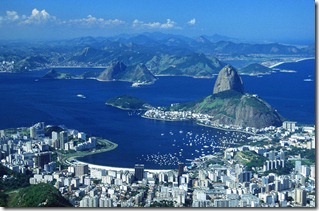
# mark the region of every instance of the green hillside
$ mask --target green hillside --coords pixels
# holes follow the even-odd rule
[[[107,100],[106,104],[109,105],[122,109],[127,110],[145,110],[147,105],[148,105],[146,102],[138,98],[132,96],[126,95],[121,95],[123,96],[118,96]]]
[[[50,184],[42,183],[39,184],[30,186],[25,188],[19,189],[17,193],[13,192],[14,193],[8,194],[10,195],[8,203],[8,207],[70,207],[72,206],[61,194],[55,187]]]

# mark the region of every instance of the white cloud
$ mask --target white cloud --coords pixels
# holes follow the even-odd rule
[[[124,21],[117,19],[110,19],[106,20],[102,18],[97,18],[91,15],[89,15],[85,18],[78,19],[74,19],[67,21],[63,22],[65,23],[74,24],[78,24],[90,26],[95,25],[101,26],[112,25],[118,25],[125,24],[125,21]]]
[[[163,24],[161,24],[161,28],[174,28],[176,24],[177,23],[171,20],[172,19],[167,19],[167,22]]]
[[[132,27],[136,28],[141,27],[144,25],[144,22],[137,19],[135,19],[132,23]]]
[[[196,19],[195,18],[191,19],[191,20],[186,23],[190,25],[195,25],[196,23]]]
[[[44,10],[40,11],[35,8],[34,10],[33,8],[31,15],[25,18],[22,23],[27,24],[38,24],[45,23],[51,21],[56,21],[56,17],[51,15],[47,12]]]
[[[19,19],[19,16],[17,12],[15,11],[6,11],[7,16],[6,14],[6,16],[8,20],[15,21]]]
[[[139,27],[142,28],[157,28],[166,29],[173,28],[177,28],[176,24],[177,23],[170,19],[167,19],[166,23],[154,22],[145,23],[142,21],[140,21],[136,19],[132,22],[132,26],[135,28]]]
[[[96,17],[93,15],[88,15],[87,17],[74,19],[66,19],[62,20],[50,14],[45,9],[41,10],[34,8],[29,15],[18,14],[16,11],[6,11],[6,15],[0,16],[0,24],[9,24],[13,23],[21,25],[37,25],[48,24],[52,25],[56,24],[62,26],[71,27],[75,26],[76,27],[101,27],[99,28],[117,26],[122,25],[127,26],[126,21],[115,18],[116,19],[107,19]],[[135,19],[131,25],[133,28],[148,29],[181,29],[173,19],[168,19],[164,22],[160,22],[156,21],[152,22],[146,22]],[[195,19],[194,19],[189,22],[195,22]]]
[[[0,18],[0,24],[3,23],[10,23],[18,21],[20,18],[17,12],[15,11],[6,11],[6,16],[2,17],[1,15]]]

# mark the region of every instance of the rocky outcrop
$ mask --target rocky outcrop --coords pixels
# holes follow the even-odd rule
[[[147,68],[144,64],[140,64],[132,66],[127,66],[123,63],[122,62],[118,62],[113,64],[105,70],[98,76],[98,80],[107,81],[124,81],[133,82],[146,83],[150,83],[155,82],[156,78]]]
[[[207,97],[202,101],[196,104],[193,108],[196,112],[208,114],[212,117],[211,121],[217,124],[233,125],[245,127],[250,127],[261,128],[271,126],[281,126],[283,119],[277,111],[272,108],[269,104],[255,95],[245,94],[244,95],[232,90],[221,92]]]
[[[244,93],[244,89],[242,80],[236,70],[232,66],[228,65],[227,65],[220,71],[216,80],[213,92],[214,94],[225,91],[229,90],[233,90],[243,94]]]
[[[251,64],[250,64],[238,70],[239,73],[241,74],[258,75],[269,74],[273,72],[273,70],[272,69],[257,63],[253,63]]]
[[[266,102],[258,97],[257,95],[253,95],[246,93],[244,95],[244,89],[242,80],[235,69],[232,66],[228,65],[221,70],[215,83],[213,94],[194,104],[185,104],[185,106],[179,106],[184,110],[191,110],[199,113],[211,115],[211,121],[216,124],[233,125],[244,127],[250,127],[261,128],[271,126],[280,126],[283,121],[283,117]]]
[[[51,70],[47,72],[43,77],[42,75],[42,79],[71,79],[77,77],[73,75],[72,74],[68,73],[59,72],[54,69],[51,69]]]

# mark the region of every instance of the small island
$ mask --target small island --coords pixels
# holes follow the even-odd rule
[[[123,110],[146,110],[150,107],[152,107],[149,104],[139,98],[128,95],[121,95],[123,96],[118,96],[107,100],[106,104]]]
[[[238,74],[239,73],[242,75],[258,76],[263,75],[267,75],[276,72],[271,68],[265,66],[257,63],[252,63],[238,70]]]

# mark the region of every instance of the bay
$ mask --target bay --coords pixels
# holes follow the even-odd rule
[[[47,124],[64,125],[69,128],[73,128],[91,135],[104,137],[119,144],[118,148],[110,152],[102,153],[85,157],[80,160],[96,164],[120,167],[133,167],[135,163],[145,163],[146,168],[155,168],[159,169],[176,168],[176,161],[186,161],[202,154],[209,154],[218,150],[215,146],[223,146],[222,141],[237,139],[246,140],[242,134],[213,129],[196,125],[191,122],[168,122],[145,119],[137,115],[129,115],[128,112],[105,105],[105,101],[109,98],[124,94],[136,96],[156,106],[167,105],[178,102],[186,102],[200,99],[212,93],[213,88],[216,78],[208,79],[196,79],[188,77],[159,77],[155,84],[149,86],[133,87],[128,82],[102,82],[94,80],[43,80],[39,78],[48,70],[15,74],[0,73],[0,128],[28,127],[37,122],[43,121]],[[296,121],[300,124],[314,124],[315,114],[315,75],[314,60],[307,60],[299,62],[283,64],[277,67],[283,69],[295,69],[296,73],[287,73],[279,72],[261,77],[242,76],[246,92],[255,93],[270,104],[289,120]],[[305,78],[312,78],[314,81],[304,81]],[[78,93],[87,97],[85,98],[77,97]]]

